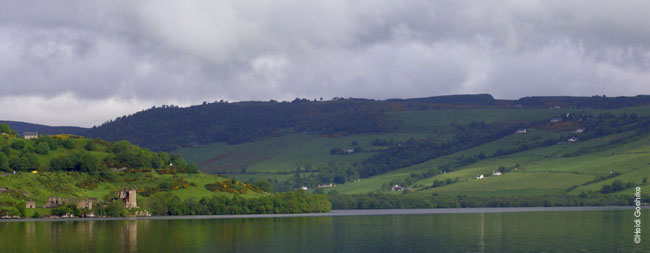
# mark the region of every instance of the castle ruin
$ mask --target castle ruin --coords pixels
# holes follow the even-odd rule
[[[135,187],[131,189],[125,189],[121,191],[119,191],[118,195],[118,199],[122,200],[124,204],[125,208],[137,208],[136,195],[136,189]]]
[[[77,202],[76,207],[79,209],[86,209],[91,210],[93,206],[93,201],[91,200],[82,200]]]
[[[43,204],[43,208],[52,208],[64,205],[65,204],[63,199],[60,197],[48,197],[47,203]]]

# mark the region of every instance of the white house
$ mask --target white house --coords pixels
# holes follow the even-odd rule
[[[502,174],[502,172],[498,171],[493,171],[492,175],[497,176],[501,176]]]
[[[575,133],[580,134],[584,132],[585,130],[585,128],[580,128],[576,130]]]
[[[483,176],[485,175],[481,174],[477,176],[476,179],[482,179],[485,177]]]
[[[404,189],[405,188],[399,185],[393,185],[395,186],[391,186],[391,191],[403,191]]]
[[[38,132],[24,132],[23,135],[24,139],[37,139],[38,137]]]
[[[570,137],[572,138],[568,139],[568,142],[574,143],[578,141],[578,138],[574,137]]]
[[[559,118],[554,118],[550,120],[551,123],[555,123],[562,122],[562,118],[561,118],[557,117]]]
[[[525,134],[527,133],[527,129],[523,128],[524,129],[518,129],[516,132],[516,134]]]

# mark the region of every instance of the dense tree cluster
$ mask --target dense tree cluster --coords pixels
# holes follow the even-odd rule
[[[234,214],[249,214],[314,213],[329,212],[331,208],[331,204],[324,195],[308,194],[301,190],[295,191],[268,195],[257,198],[245,198],[236,194],[232,197],[216,196],[208,198],[208,197],[198,200],[194,198],[183,200],[175,195],[162,193],[151,196],[147,205],[154,215],[211,215]]]
[[[13,135],[17,135],[17,133],[16,131],[11,129],[9,125],[6,123],[1,123],[0,126],[0,134]]]
[[[99,139],[87,139],[82,137],[70,135],[57,135],[55,136],[41,136],[35,139],[23,139],[16,137],[0,136],[0,171],[28,171],[42,169],[56,171],[72,171],[87,172],[93,174],[101,170],[124,170],[128,172],[154,169],[161,173],[199,173],[198,167],[194,163],[189,164],[177,154],[172,155],[162,152],[155,153],[143,148],[133,145],[125,140],[113,143]],[[4,128],[0,127],[4,131],[13,132]]]
[[[607,184],[602,186],[599,192],[605,194],[619,192],[623,190],[635,187],[638,185],[634,182],[629,182],[625,183],[620,180],[614,180],[611,184]]]

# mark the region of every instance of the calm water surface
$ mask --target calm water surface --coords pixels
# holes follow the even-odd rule
[[[633,243],[633,215],[631,210],[479,213],[414,214],[264,218],[146,220],[110,220],[43,222],[0,222],[0,252],[231,252],[650,252],[650,210],[644,209],[642,220],[642,244]]]

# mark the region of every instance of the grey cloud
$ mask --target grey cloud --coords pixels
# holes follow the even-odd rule
[[[544,1],[397,1],[387,0],[365,1],[309,1],[195,0],[89,1],[69,0],[64,2],[7,0],[0,6],[0,104],[25,97],[40,102],[25,110],[38,112],[37,104],[51,103],[53,98],[64,96],[66,103],[91,104],[106,111],[103,115],[118,116],[146,105],[173,103],[186,105],[221,99],[234,100],[261,100],[347,96],[373,98],[414,97],[461,93],[490,93],[503,98],[537,95],[632,95],[650,92],[647,82],[650,77],[650,17],[645,13],[650,3],[643,1],[610,2],[606,1],[572,1],[563,3]],[[88,113],[78,109],[79,124],[87,125],[100,123]],[[74,106],[59,105],[60,110],[74,110]],[[18,116],[0,112],[0,118]]]

